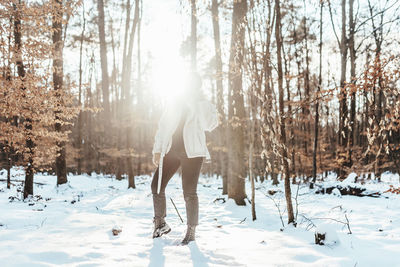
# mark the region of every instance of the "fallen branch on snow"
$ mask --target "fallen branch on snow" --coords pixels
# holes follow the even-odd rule
[[[329,194],[333,193],[334,190],[337,189],[339,190],[341,195],[349,195],[363,197],[367,196],[368,197],[376,197],[374,198],[380,197],[381,193],[379,192],[373,192],[369,191],[368,192],[366,188],[352,186],[348,185],[344,186],[339,184],[338,185],[326,187],[321,187],[320,185],[320,189],[316,190],[315,193],[318,194]]]
[[[17,180],[13,179],[15,180],[11,180],[11,182],[26,182],[23,180]],[[46,185],[48,184],[38,182],[34,182],[34,184],[41,185]],[[8,182],[7,181],[7,179],[0,179],[0,181]]]

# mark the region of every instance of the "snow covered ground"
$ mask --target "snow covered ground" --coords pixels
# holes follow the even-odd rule
[[[38,174],[34,180],[45,185],[36,184],[34,188],[35,197],[29,201],[19,201],[21,186],[17,181],[9,191],[5,182],[0,182],[0,266],[230,266],[400,266],[400,196],[387,192],[379,198],[315,194],[303,185],[298,188],[298,228],[287,227],[281,231],[282,225],[276,203],[284,213],[285,205],[282,184],[276,187],[267,182],[256,185],[256,202],[257,220],[252,222],[250,205],[239,207],[232,201],[213,200],[227,197],[220,194],[221,179],[201,177],[198,188],[200,203],[200,224],[197,230],[197,241],[187,246],[178,246],[185,230],[185,224],[181,223],[169,199],[167,203],[167,220],[172,228],[171,233],[156,240],[151,239],[153,210],[149,184],[150,177],[136,177],[137,189],[127,189],[127,180],[120,181],[100,175],[84,176],[69,176],[69,184],[56,188],[56,177]],[[167,188],[167,198],[172,197],[184,220],[185,214],[180,178],[177,174]],[[364,185],[370,190],[382,192],[388,189],[390,184],[399,187],[399,175],[386,174],[381,185],[371,181]],[[327,244],[323,246],[314,245],[315,227],[327,231]],[[21,170],[13,169],[13,179],[22,179]],[[114,227],[123,230],[119,235],[113,236],[112,231]],[[274,196],[266,197],[268,190],[279,190]],[[348,234],[348,227],[340,222],[346,222],[346,214],[352,234]],[[324,184],[335,184],[333,175]],[[4,169],[0,174],[1,179],[7,178]],[[292,186],[293,196],[297,191],[297,186]],[[246,186],[250,197],[250,185]],[[344,183],[352,183],[351,178]],[[286,213],[283,219],[286,225]]]

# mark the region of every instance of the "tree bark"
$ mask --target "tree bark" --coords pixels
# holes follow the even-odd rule
[[[226,128],[226,122],[224,109],[223,88],[223,73],[222,66],[221,45],[220,38],[219,15],[218,0],[212,0],[212,5],[211,9],[212,17],[214,39],[215,53],[216,71],[215,78],[216,76],[217,100],[217,105],[220,123],[218,130],[218,135],[219,145],[224,148],[226,147],[226,140],[225,136]],[[227,154],[224,150],[219,152],[219,157],[221,169],[221,174],[223,182],[222,185],[223,185],[222,194],[227,194],[228,191],[227,186]]]
[[[309,106],[310,100],[310,82],[309,59],[308,38],[307,18],[305,16],[304,21],[304,32],[305,54],[306,52],[305,59],[305,63],[306,67],[304,77],[304,84],[306,104],[305,104],[303,121],[304,125],[305,134],[304,143],[304,150],[306,157],[308,153],[309,137],[310,135],[311,137],[310,128],[310,110]]]
[[[128,151],[127,163],[128,179],[128,188],[136,188],[135,183],[135,178],[133,170],[133,166],[132,157],[130,156],[131,152],[132,151]],[[131,144],[132,136],[132,127],[128,127],[127,130],[126,134],[127,140],[127,148],[130,150],[132,146]]]
[[[7,189],[10,189],[11,183],[11,175],[12,161],[11,156],[10,149],[9,147],[7,153],[6,151],[7,168]]]
[[[322,29],[323,25],[323,7],[324,3],[322,0],[320,3],[320,18],[319,41],[319,72],[318,83],[315,108],[314,136],[313,153],[313,166],[312,181],[310,184],[310,189],[313,189],[314,185],[316,181],[317,171],[317,152],[318,144],[319,124],[319,104],[320,102],[318,98],[319,98],[319,94],[321,90],[322,82],[322,48],[323,44],[322,39],[323,33]]]
[[[295,223],[294,218],[293,208],[291,196],[290,179],[290,173],[288,161],[288,156],[286,144],[286,130],[285,125],[284,102],[283,79],[282,61],[282,57],[281,53],[282,49],[281,24],[281,17],[280,4],[279,0],[275,0],[276,16],[275,31],[275,35],[277,47],[277,61],[278,79],[279,101],[280,125],[280,140],[282,148],[282,158],[285,176],[284,180],[285,194],[287,207],[288,217],[288,224]]]
[[[52,36],[53,46],[53,81],[54,89],[56,92],[58,104],[59,108],[62,104],[62,94],[59,93],[63,91],[63,52],[62,29],[63,31],[62,21],[63,13],[62,0],[54,0],[53,4],[54,12],[52,19],[52,24],[53,32]],[[67,183],[66,158],[66,149],[64,141],[58,141],[57,144],[58,154],[56,158],[56,163],[57,185]],[[63,132],[61,123],[55,123],[55,130],[58,132]],[[56,121],[60,119],[58,115],[61,111],[57,109],[55,113]]]
[[[104,0],[97,0],[98,16],[99,41],[100,43],[100,55],[102,75],[102,85],[103,103],[103,107],[106,120],[110,115],[109,92],[109,83],[108,68],[107,51],[107,47],[105,37],[105,25],[104,4]]]
[[[228,114],[229,120],[229,139],[231,142],[229,149],[228,188],[228,197],[234,199],[237,205],[244,205],[246,204],[244,200],[246,196],[245,189],[245,168],[243,163],[245,158],[244,151],[244,131],[245,116],[244,101],[242,91],[242,73],[245,33],[245,27],[241,24],[245,23],[245,19],[247,10],[247,1],[245,0],[234,1],[233,7],[231,44],[229,66],[229,109]]]
[[[196,0],[191,0],[191,65],[192,71],[196,71],[197,69],[197,13]]]
[[[79,63],[79,75],[78,94],[78,100],[79,106],[81,109],[82,105],[82,76],[83,72],[82,67],[83,45],[85,31],[86,23],[85,13],[84,2],[83,5],[83,9],[82,14],[83,22],[81,36],[80,42]],[[78,134],[77,147],[78,151],[77,164],[77,170],[78,174],[82,174],[82,139],[82,130],[83,125],[82,112],[80,109],[78,116]]]
[[[351,87],[350,98],[351,105],[350,106],[350,119],[349,123],[350,128],[348,142],[349,142],[348,147],[348,162],[350,168],[353,164],[352,159],[352,154],[354,143],[355,129],[356,97],[355,87],[356,79],[356,59],[355,40],[354,42],[355,34],[355,19],[353,13],[354,0],[349,0],[349,43],[348,43],[350,55],[350,69],[351,83],[355,86]]]
[[[256,220],[255,198],[255,180],[253,168],[253,159],[255,135],[256,108],[256,104],[254,98],[254,93],[252,89],[249,96],[249,110],[250,112],[249,117],[250,129],[249,160],[249,176],[251,184],[251,201],[252,221]]]
[[[292,180],[292,184],[296,184],[295,159],[294,128],[293,120],[294,119],[290,118],[288,124],[289,128],[290,128],[288,145],[289,144],[291,148],[289,153],[291,153],[291,168],[289,167],[291,171]],[[287,98],[287,102],[290,103],[291,99],[290,84],[290,65],[287,58],[285,54],[285,47],[283,42],[282,44],[282,48],[284,63],[284,73],[286,89]],[[288,114],[292,114],[292,108],[290,104],[288,106]],[[306,141],[306,138],[304,143],[306,148],[307,139]],[[307,109],[309,113],[309,109],[307,108]],[[306,129],[306,127],[303,128]],[[288,150],[289,152],[289,147]]]
[[[30,136],[32,129],[32,120],[29,118],[22,118],[26,121],[25,123],[26,144],[26,148],[28,149],[27,156],[26,164],[25,169],[25,179],[23,197],[26,198],[30,195],[33,195],[33,186],[34,172],[33,159],[34,151],[33,153],[34,144]],[[22,4],[22,0],[18,0],[18,4],[13,4],[14,14],[14,32],[13,30],[14,36],[15,53],[18,77],[23,81],[26,73],[22,58],[21,23],[21,12],[19,9]],[[26,90],[23,84],[21,88],[22,91]]]
[[[273,150],[272,145],[272,141],[269,137],[274,128],[274,125],[273,125],[275,118],[273,114],[273,93],[274,89],[272,81],[272,76],[271,55],[270,48],[275,20],[275,9],[272,8],[272,1],[267,1],[267,28],[265,44],[265,53],[263,59],[263,65],[265,78],[264,83],[263,101],[261,114],[263,121],[262,131],[263,143],[263,149],[268,152],[264,154],[264,159],[265,165],[269,165],[269,168],[265,168],[265,175],[267,178],[267,169],[270,169],[271,176],[273,185],[279,184],[275,170],[276,162],[276,158],[275,153],[269,153]]]
[[[127,54],[123,56],[126,57],[125,65],[123,66],[122,79],[122,84],[123,82],[122,88],[123,92],[122,93],[123,97],[126,102],[126,104],[130,103],[131,96],[130,89],[131,82],[132,62],[134,39],[135,34],[139,18],[139,0],[136,0],[135,3],[134,17],[130,34],[129,38]]]
[[[347,96],[345,85],[346,78],[347,64],[348,41],[346,33],[346,0],[342,0],[341,8],[342,12],[342,23],[340,47],[341,61],[341,69],[340,88],[339,103],[340,101],[339,110],[339,122],[338,143],[340,148],[339,154],[339,158],[341,162],[338,174],[339,178],[344,178],[346,172],[345,172],[344,168],[346,165],[346,159],[340,159],[340,158],[344,157],[344,152],[346,148],[348,140],[348,131],[346,123],[348,117]]]
[[[368,0],[368,4],[370,13],[374,39],[376,47],[375,50],[375,66],[378,70],[377,71],[381,72],[382,65],[381,60],[381,54],[383,39],[383,32],[384,20],[383,20],[385,12],[381,11],[379,24],[377,26],[375,19],[376,14],[374,14],[372,5],[370,1]],[[373,110],[371,113],[375,116],[375,120],[373,123],[375,127],[380,128],[380,123],[383,116],[384,115],[382,103],[384,99],[384,95],[383,92],[384,88],[381,74],[379,74],[378,79],[378,87],[376,93],[376,87],[374,83],[373,90],[373,97],[374,101],[372,106]],[[385,153],[383,147],[383,138],[381,133],[377,137],[377,141],[378,150],[376,153],[377,157],[375,160],[376,165],[375,170],[375,176],[380,183],[381,180],[381,175],[383,171],[382,164],[383,166],[383,154]]]

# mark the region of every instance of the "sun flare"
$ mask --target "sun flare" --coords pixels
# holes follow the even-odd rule
[[[178,57],[166,57],[157,60],[153,69],[152,74],[152,86],[154,97],[166,98],[166,99],[175,97],[182,93],[184,86],[185,65],[183,61]]]

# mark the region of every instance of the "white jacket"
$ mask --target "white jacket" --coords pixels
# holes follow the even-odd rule
[[[217,111],[215,105],[204,99],[188,102],[180,103],[168,103],[160,119],[157,132],[155,138],[155,142],[153,148],[152,154],[159,153],[163,156],[169,152],[172,144],[172,137],[179,123],[181,116],[180,117],[184,105],[188,106],[188,112],[183,130],[184,147],[188,158],[201,157],[206,157],[206,160],[210,160],[210,155],[206,145],[205,131],[211,131],[218,126],[218,120]]]

